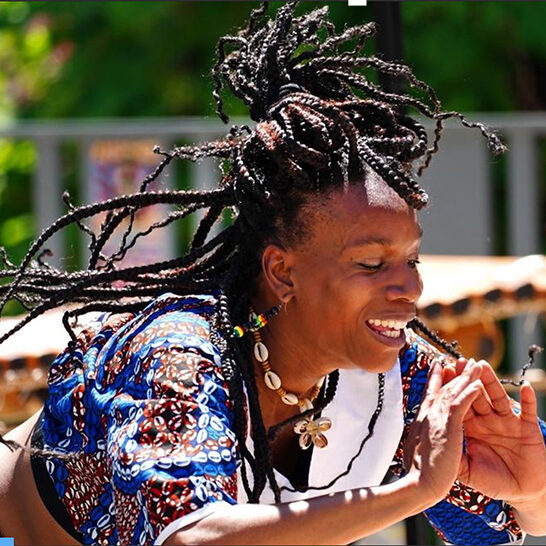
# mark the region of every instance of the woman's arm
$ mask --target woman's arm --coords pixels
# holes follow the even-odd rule
[[[415,444],[408,474],[396,483],[316,497],[308,500],[273,506],[261,505],[222,505],[210,515],[172,534],[164,543],[173,545],[188,544],[328,544],[348,543],[378,531],[393,523],[420,512],[436,503],[446,495],[457,475],[462,451],[462,424],[465,414],[480,390],[481,383],[477,378],[481,373],[480,365],[474,364],[448,384],[442,387],[441,365],[435,366],[430,375],[427,392],[416,422]]]
[[[511,504],[513,511],[518,522],[524,531],[533,536],[542,536],[546,534],[546,493],[534,499],[516,504]]]
[[[409,475],[392,484],[325,495],[307,500],[278,505],[241,504],[232,506],[223,504],[209,516],[175,533],[163,543],[169,545],[206,544],[347,544],[360,538],[374,533],[394,523],[422,511],[435,502],[420,484],[414,475]]]

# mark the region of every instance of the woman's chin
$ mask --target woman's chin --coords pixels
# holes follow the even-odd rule
[[[395,365],[398,359],[399,350],[391,350],[389,351],[382,351],[380,352],[374,351],[372,355],[369,351],[366,356],[359,360],[356,367],[372,373],[385,373],[391,370]]]

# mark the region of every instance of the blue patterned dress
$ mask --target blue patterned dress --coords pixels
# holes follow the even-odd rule
[[[138,314],[107,315],[88,325],[78,338],[76,349],[59,354],[49,370],[49,397],[45,405],[42,422],[45,447],[73,455],[66,459],[47,459],[46,466],[58,496],[85,544],[152,544],[168,525],[215,502],[237,503],[238,448],[234,432],[234,411],[227,384],[222,372],[219,350],[210,341],[210,321],[216,302],[213,296],[180,296],[166,294]],[[501,501],[490,499],[456,482],[447,498],[425,513],[444,541],[460,544],[500,544],[520,541],[522,533],[509,506]],[[400,353],[405,427],[409,427],[416,415],[422,398],[433,353],[424,341],[415,336]],[[391,467],[396,474],[402,474],[403,437]]]

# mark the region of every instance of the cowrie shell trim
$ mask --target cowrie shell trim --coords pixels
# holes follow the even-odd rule
[[[261,363],[265,362],[267,361],[269,357],[269,353],[267,347],[261,342],[257,342],[254,346],[254,355],[257,361]]]

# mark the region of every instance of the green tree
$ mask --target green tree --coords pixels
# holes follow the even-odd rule
[[[546,109],[546,41],[544,37],[544,22],[546,18],[546,3],[521,2],[413,2],[401,3],[406,60],[420,76],[433,86],[447,107],[467,111],[539,110]]]

